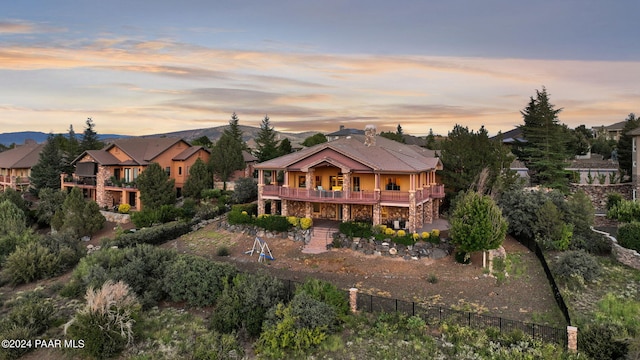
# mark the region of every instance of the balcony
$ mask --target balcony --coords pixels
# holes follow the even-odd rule
[[[14,188],[17,187],[27,186],[30,185],[30,181],[29,177],[14,176],[4,175],[0,175],[0,184]]]
[[[275,185],[264,185],[263,196],[270,197],[277,197],[289,200],[320,202],[351,203],[373,204],[379,202],[399,203],[404,204],[409,203],[409,192],[383,190],[378,193],[370,190],[356,191],[349,191],[317,190],[302,188],[288,188]],[[444,189],[443,185],[434,185],[429,188],[415,191],[416,202],[421,202],[430,198],[440,198],[444,197]]]
[[[95,187],[96,185],[96,181],[95,177],[85,177],[74,175],[70,176],[65,176],[63,179],[63,185],[68,186],[76,186],[84,188],[88,188]]]

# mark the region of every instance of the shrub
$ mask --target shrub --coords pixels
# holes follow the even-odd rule
[[[640,202],[628,200],[621,200],[611,207],[607,212],[607,218],[618,220],[620,222],[625,222],[640,221]]]
[[[264,216],[256,218],[255,225],[269,231],[274,231],[281,232],[288,231],[292,226],[287,220],[287,218],[283,216],[272,215],[270,216]]]
[[[425,231],[426,232],[422,232],[421,234],[421,238],[424,240],[429,239],[430,235],[430,233]]]
[[[240,211],[232,210],[228,215],[227,219],[228,219],[229,224],[233,225],[242,224],[249,224],[253,223],[253,219],[252,218],[248,213],[244,211]]]
[[[216,252],[216,255],[222,257],[227,256],[231,255],[230,254],[229,248],[225,246],[222,246],[218,248]]]
[[[118,206],[118,212],[124,214],[130,213],[129,212],[131,207],[129,204],[123,203]]]
[[[578,276],[589,282],[595,280],[602,272],[601,266],[597,259],[592,255],[582,250],[575,251],[567,251],[561,254],[559,259],[554,268],[554,272],[561,278],[566,280],[570,279],[574,276]]]
[[[300,226],[302,230],[306,230],[310,228],[313,224],[313,220],[310,218],[306,218],[306,217],[300,219]]]
[[[122,247],[129,247],[144,243],[157,245],[177,238],[191,231],[191,225],[183,221],[174,221],[160,225],[142,229],[135,232],[125,233],[120,235],[114,240],[107,243],[106,245]]]
[[[201,197],[208,200],[212,199],[216,198],[215,199],[219,198],[222,194],[222,191],[219,189],[205,189],[201,191]]]
[[[311,278],[308,279],[296,289],[296,295],[305,292],[315,299],[331,305],[339,315],[347,315],[349,312],[349,304],[344,292],[340,290],[332,284],[321,280]]]
[[[463,251],[456,251],[454,257],[456,261],[457,262],[461,264],[469,264],[470,262],[470,258],[469,254]]]
[[[197,206],[195,214],[195,217],[200,218],[198,219],[205,220],[212,219],[224,212],[225,207],[219,207],[210,203],[205,203]]]
[[[234,190],[232,194],[231,198],[234,203],[247,203],[256,200],[258,195],[258,190],[256,181],[252,178],[248,178],[240,178],[235,181]]]
[[[344,234],[350,237],[357,237],[366,238],[371,237],[373,233],[371,225],[367,223],[361,222],[348,221],[340,223],[339,227],[339,231]]]
[[[28,328],[30,335],[21,339],[32,338],[45,332],[51,325],[57,312],[55,307],[51,298],[47,298],[39,292],[29,292],[23,297],[12,303],[11,309],[2,321],[2,328],[21,327]],[[9,337],[2,337],[2,339],[13,339]]]
[[[288,215],[287,220],[293,227],[298,227],[300,223],[300,219],[298,217],[294,216],[289,216]]]
[[[592,359],[596,360],[625,359],[628,352],[628,345],[626,341],[621,339],[622,329],[618,326],[611,324],[592,324],[587,329],[583,330],[578,338],[578,348]]]
[[[135,212],[131,214],[131,220],[137,228],[151,227],[155,223],[159,223],[157,213],[149,208],[144,208],[143,210]]]
[[[612,193],[608,193],[607,196],[606,208],[607,210],[608,211],[620,203],[623,199],[622,195],[620,193],[614,192]]]
[[[245,212],[249,215],[256,215],[257,217],[257,204],[253,203],[249,204],[237,204],[232,206],[231,211],[234,212]]]
[[[182,255],[167,268],[164,280],[164,289],[172,301],[185,301],[192,306],[208,306],[214,304],[224,287],[224,283],[233,278],[237,271],[234,267],[228,264],[214,262],[201,257],[189,255]]]
[[[622,246],[626,248],[635,250],[640,252],[640,222],[634,222],[624,224],[620,226],[617,233],[617,237],[618,243]]]
[[[9,278],[11,283],[14,285],[25,283],[54,276],[60,272],[61,268],[60,261],[60,257],[53,253],[47,248],[36,242],[31,242],[17,248],[6,260],[4,264],[3,275]]]
[[[108,281],[98,290],[88,289],[85,296],[86,302],[85,307],[79,310],[74,318],[65,325],[65,333],[74,339],[84,340],[84,346],[82,350],[92,357],[99,358],[112,357],[116,355],[128,345],[132,343],[134,338],[134,327],[140,306],[135,296],[125,283]]]

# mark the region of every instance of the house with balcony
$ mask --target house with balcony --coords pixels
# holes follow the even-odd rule
[[[40,154],[45,144],[38,144],[33,141],[29,141],[24,144],[0,153],[0,191],[4,191],[9,188],[19,191],[26,190],[30,185],[31,168],[38,163]]]
[[[74,160],[76,172],[70,176],[62,175],[61,183],[63,189],[77,186],[83,189],[85,197],[95,200],[99,206],[110,208],[123,204],[129,204],[133,209],[141,210],[143,205],[140,200],[140,192],[136,185],[136,178],[152,163],[158,163],[166,172],[170,179],[174,179],[178,198],[189,174],[190,168],[198,158],[207,163],[210,154],[209,150],[200,146],[193,146],[181,138],[166,138],[126,138],[117,140],[100,150],[87,150]]]
[[[280,213],[285,216],[293,216],[342,221],[369,221],[375,225],[384,224],[414,232],[438,218],[438,212],[444,193],[443,185],[439,184],[436,172],[442,169],[442,164],[433,151],[414,145],[403,144],[378,136],[374,127],[368,126],[364,135],[355,134],[317,145],[255,165],[258,172],[258,213]],[[281,183],[276,182],[278,178],[284,179]]]

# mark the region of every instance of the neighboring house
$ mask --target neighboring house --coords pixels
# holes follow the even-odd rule
[[[638,151],[638,144],[640,144],[640,127],[629,132],[628,134],[632,136],[632,172],[631,176],[635,191],[640,190],[640,184],[638,183],[640,172],[638,165],[640,164],[640,154]]]
[[[595,136],[605,136],[606,140],[613,140],[618,141],[623,131],[624,127],[626,123],[626,119],[625,121],[618,122],[607,126],[592,127],[592,130]]]
[[[345,138],[352,135],[363,135],[365,134],[364,130],[357,129],[345,128],[344,125],[340,125],[340,126],[338,131],[327,134],[326,135],[327,140],[329,141],[336,140],[341,138]]]
[[[442,169],[442,164],[433,151],[413,145],[402,144],[376,135],[375,128],[368,127],[365,135],[352,135],[317,145],[255,165],[258,172],[258,213],[263,214],[268,210],[272,213],[277,213],[279,208],[282,215],[346,221],[353,220],[371,221],[374,225],[383,224],[405,228],[412,232],[417,231],[438,217],[438,210],[444,194],[444,185],[437,184],[436,171]],[[276,185],[274,173],[284,171],[284,182]],[[271,202],[270,208],[266,209],[267,200]]]
[[[503,144],[510,145],[521,143],[525,143],[526,141],[523,134],[522,130],[519,126],[513,129],[490,138],[492,140],[498,140],[501,136]]]
[[[122,204],[129,204],[134,209],[141,210],[143,205],[140,200],[140,192],[137,188],[135,181],[150,163],[158,163],[175,182],[178,197],[180,197],[191,167],[198,158],[207,163],[210,154],[209,150],[200,146],[193,146],[184,140],[177,138],[127,138],[116,140],[101,150],[90,150],[83,152],[73,163],[76,168],[75,174],[68,177],[62,176],[62,189],[78,186],[84,190],[85,196],[96,201],[99,206],[109,208]]]
[[[232,173],[229,179],[226,183],[227,190],[234,190],[235,186],[235,181],[239,179],[244,177],[248,177],[255,178],[255,166],[258,162],[258,158],[251,154],[249,151],[243,150],[242,153],[243,159],[245,164],[245,168],[241,170],[237,170]],[[220,181],[220,179],[216,177],[214,184],[214,187],[219,188],[223,188],[224,182]]]
[[[31,168],[39,162],[39,155],[45,144],[38,144],[34,142],[26,142],[24,144],[0,153],[0,191],[4,191],[8,188],[20,191],[27,189],[30,183]]]
[[[572,161],[565,169],[573,174],[571,181],[572,183],[583,184],[614,184],[620,182],[619,166],[617,161],[607,160],[603,160],[601,155],[592,155],[591,159],[577,159]]]

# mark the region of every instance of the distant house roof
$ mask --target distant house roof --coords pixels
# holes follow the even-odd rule
[[[172,160],[177,161],[185,161],[200,150],[203,150],[209,153],[211,152],[208,148],[201,146],[193,146],[186,149],[179,154],[175,156]]]
[[[158,156],[176,144],[182,142],[186,145],[186,149],[175,157],[185,156],[189,157],[189,150],[194,152],[190,154],[196,153],[192,146],[184,140],[180,138],[153,138],[133,137],[131,138],[124,138],[115,140],[104,148],[100,150],[87,150],[72,162],[75,163],[88,154],[99,163],[103,165],[147,165],[152,162]],[[122,162],[108,151],[116,147],[129,156],[132,159]],[[201,147],[194,147],[199,149]]]
[[[521,143],[526,141],[523,134],[521,127],[517,127],[513,129],[503,133],[499,133],[499,134],[495,136],[490,138],[492,140],[497,140],[501,135],[502,139],[503,144],[511,144],[517,142]]]
[[[246,163],[251,162],[257,162],[259,159],[249,152],[245,150],[243,150],[242,153],[244,162]]]
[[[627,133],[630,135],[635,136],[640,135],[640,127],[638,128],[637,128]]]
[[[626,122],[626,119],[625,121],[617,122],[616,123],[603,127],[607,130],[623,130]]]
[[[348,138],[342,138],[303,149],[297,152],[285,155],[256,165],[256,169],[284,169],[300,161],[322,152],[329,154],[336,153],[351,159],[373,171],[381,172],[410,173],[442,168],[442,164],[433,151],[414,145],[407,145],[379,136],[375,136],[375,145],[366,146],[364,135],[352,135]]]
[[[325,136],[330,137],[343,137],[353,135],[364,135],[364,130],[358,129],[346,128],[342,125],[341,125],[339,130],[328,134]]]
[[[39,155],[45,144],[27,144],[25,145],[16,146],[15,148],[0,152],[0,168],[10,169],[21,168],[30,168],[39,162]]]

